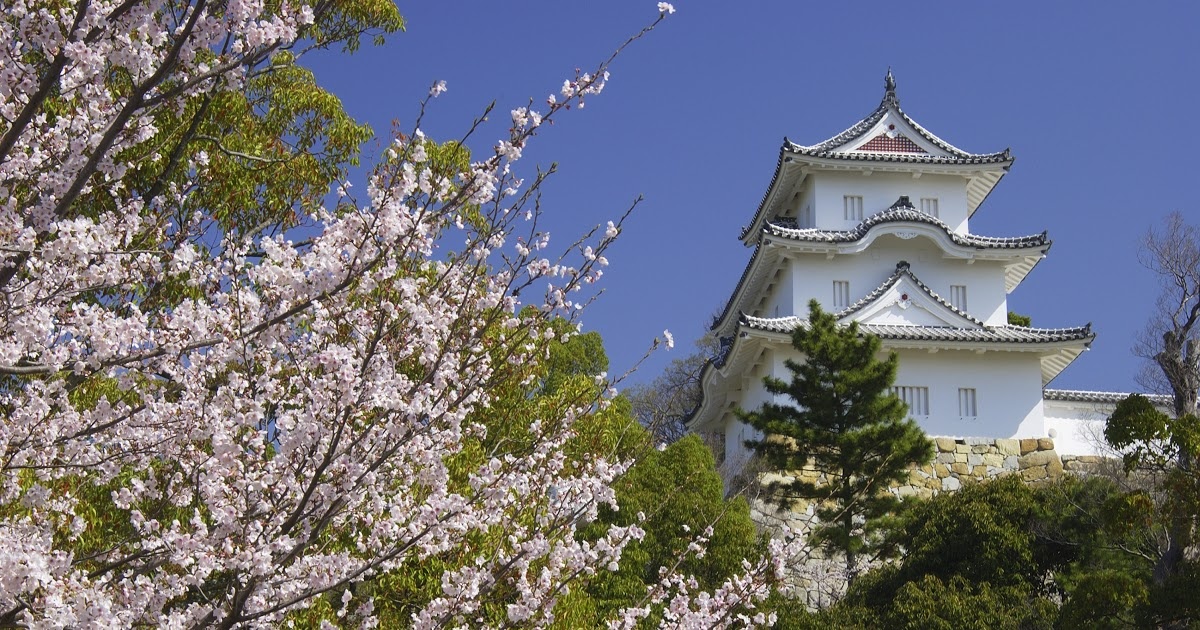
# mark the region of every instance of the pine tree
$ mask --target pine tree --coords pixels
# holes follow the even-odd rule
[[[899,362],[894,352],[882,361],[877,358],[882,344],[877,337],[861,334],[855,322],[843,327],[814,300],[809,303],[809,320],[793,332],[793,346],[805,356],[804,361],[785,361],[793,376],[790,384],[772,376],[764,379],[767,392],[792,398],[789,404],[766,403],[757,411],[740,413],[741,418],[762,433],[764,439],[746,442],[772,469],[781,471],[812,470],[822,479],[816,483],[798,478],[773,482],[767,488],[780,507],[789,508],[800,499],[815,501],[821,525],[814,533],[815,540],[844,554],[850,580],[856,575],[858,556],[868,550],[873,527],[898,507],[899,500],[887,491],[890,484],[906,482],[910,464],[925,464],[933,458],[932,446],[921,429],[907,415],[906,405],[890,391]]]

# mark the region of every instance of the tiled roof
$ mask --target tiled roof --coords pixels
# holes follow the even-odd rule
[[[889,72],[888,79],[885,84],[885,95],[877,108],[865,118],[836,136],[815,145],[807,146],[796,144],[785,139],[785,148],[796,154],[827,158],[862,160],[936,163],[984,164],[1005,162],[1013,159],[1009,150],[987,154],[975,154],[964,151],[942,140],[922,127],[902,111],[895,90],[895,83]],[[897,151],[889,145],[885,151],[872,150],[861,146],[867,151],[839,152],[836,149],[859,138],[870,130],[885,116],[890,108],[923,139],[949,154],[945,157],[934,156],[924,152],[917,154],[910,150]],[[875,138],[867,143],[869,145],[880,138]]]
[[[773,235],[799,241],[836,243],[855,242],[865,237],[872,227],[886,223],[909,222],[923,223],[941,228],[956,245],[981,249],[1021,249],[1041,247],[1050,244],[1046,231],[1040,234],[1015,237],[992,237],[955,233],[948,225],[936,218],[921,212],[910,206],[901,206],[893,205],[890,209],[868,217],[852,230],[826,230],[813,228],[803,229],[796,227],[794,219],[778,219],[765,224],[763,230]]]
[[[1013,326],[996,326],[974,329],[950,327],[877,324],[859,324],[859,331],[874,335],[883,339],[960,342],[975,343],[1054,343],[1089,339],[1094,337],[1090,324],[1080,327],[1048,329]],[[790,333],[798,326],[806,324],[806,320],[793,316],[777,318],[760,318],[742,314],[741,323],[751,329],[769,332]]]
[[[1009,149],[1000,152],[984,154],[968,153],[942,140],[922,127],[903,112],[896,95],[894,78],[885,82],[885,95],[879,106],[865,118],[839,134],[823,142],[809,146],[798,144],[785,137],[772,178],[750,223],[743,228],[740,237],[744,241],[766,213],[769,197],[783,175],[784,163],[793,161],[793,155],[851,161],[867,161],[914,164],[947,165],[1002,165],[1005,171],[1013,158]],[[911,140],[902,136],[894,138],[874,138],[855,150],[840,152],[834,150],[868,133],[888,113],[889,107],[923,139],[950,155],[940,156],[927,153]],[[973,211],[986,197],[1003,174],[981,178],[987,181],[973,183],[968,188],[969,207]],[[908,143],[922,152],[914,152]]]
[[[1043,396],[1045,400],[1072,402],[1079,402],[1109,404],[1116,404],[1132,394],[1127,392],[1109,392],[1078,390],[1047,389],[1043,389]],[[1141,394],[1158,406],[1173,406],[1174,399],[1171,395],[1148,394]]]
[[[957,315],[981,327],[985,326],[984,322],[959,309],[943,298],[918,279],[911,271],[908,262],[902,261],[897,264],[895,273],[876,289],[845,309],[839,312],[834,316],[839,320],[852,315],[873,302],[889,290],[903,277],[907,277],[921,290],[945,308],[953,312]]]
[[[852,151],[854,152],[820,151],[790,142],[785,139],[787,149],[794,154],[812,157],[845,160],[932,164],[956,164],[973,165],[996,164],[1006,162],[1012,159],[1010,151],[1006,150],[998,153],[981,155],[970,154],[966,157],[946,156],[938,156],[927,154],[868,152]]]

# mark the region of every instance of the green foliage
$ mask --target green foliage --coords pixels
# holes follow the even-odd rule
[[[1023,315],[1009,310],[1007,317],[1008,324],[1013,326],[1030,327],[1031,325],[1031,317],[1027,315]]]
[[[679,441],[660,451],[652,448],[651,435],[633,418],[628,400],[618,396],[607,407],[581,417],[574,426],[575,436],[565,448],[571,466],[600,457],[635,457],[639,460],[615,485],[619,510],[602,509],[600,521],[581,528],[577,535],[584,539],[598,539],[610,524],[637,524],[646,531],[645,539],[629,544],[616,571],[578,577],[555,607],[555,626],[562,628],[600,627],[617,609],[641,603],[650,585],[658,582],[659,567],[672,566],[682,557],[682,570],[695,576],[702,588],[711,588],[741,569],[741,561],[762,549],[745,499],[725,500],[713,457],[696,435]],[[570,408],[591,403],[602,391],[593,376],[607,369],[608,363],[599,334],[572,334],[568,341],[514,339],[496,340],[499,354],[507,344],[533,342],[545,347],[545,360],[535,365],[512,365],[501,362],[491,405],[471,419],[487,428],[486,435],[451,462],[453,470],[473,470],[482,458],[510,454],[518,458],[533,446],[536,437],[530,430],[530,419],[539,419],[546,430]],[[401,567],[367,581],[356,587],[373,595],[382,627],[405,627],[412,614],[441,593],[442,573],[462,565],[471,547],[503,545],[506,532],[498,531],[492,536],[470,541],[437,556],[407,562]],[[490,595],[488,606],[478,616],[483,622],[503,625],[507,606],[515,596],[502,586]],[[294,618],[303,626],[314,627],[324,620],[337,624],[322,604]],[[713,529],[707,554],[700,558],[686,551],[689,543],[711,525]],[[571,328],[567,321],[555,322],[554,329],[561,334]]]
[[[794,404],[765,403],[759,411],[740,413],[740,417],[767,437],[746,443],[775,470],[815,469],[827,478],[819,484],[799,479],[777,482],[769,488],[778,502],[787,507],[798,498],[818,501],[818,516],[825,525],[817,531],[818,540],[845,554],[851,575],[855,574],[855,556],[866,549],[872,529],[883,517],[897,510],[900,501],[886,491],[890,484],[906,481],[910,463],[927,463],[933,456],[932,444],[907,414],[904,403],[890,393],[898,364],[894,353],[882,362],[876,358],[881,348],[878,338],[860,334],[856,323],[841,327],[832,314],[823,312],[815,300],[811,302],[808,323],[793,332],[793,346],[805,356],[802,362],[787,360],[786,365],[793,375],[791,383],[769,377],[764,380],[768,393],[788,396]]]
[[[1156,409],[1149,399],[1135,394],[1118,403],[1106,426],[1105,438],[1115,449],[1122,451],[1126,471],[1151,470],[1159,473],[1153,492],[1131,493],[1124,498],[1124,504],[1117,506],[1121,513],[1132,516],[1148,515],[1164,524],[1167,541],[1163,549],[1155,550],[1157,558],[1147,615],[1164,615],[1173,622],[1183,620],[1200,620],[1200,607],[1180,608],[1161,593],[1177,590],[1182,582],[1187,588],[1198,586],[1193,578],[1194,568],[1185,558],[1184,550],[1193,545],[1197,525],[1200,521],[1200,478],[1196,466],[1200,453],[1200,418],[1190,413],[1174,418]]]
[[[1148,605],[1138,611],[1138,625],[1142,627],[1175,628],[1200,628],[1200,599],[1197,595],[1200,591],[1200,564],[1194,558],[1181,562],[1177,569],[1161,583],[1151,583]]]
[[[1060,610],[1059,627],[1072,628],[1114,629],[1135,627],[1134,610],[1145,605],[1148,599],[1147,581],[1119,570],[1107,569],[1085,574],[1076,582],[1069,598]]]
[[[1153,587],[1150,572],[1159,524],[1144,514],[1132,519],[1137,501],[1125,502],[1130,496],[1108,479],[1093,477],[1081,480],[1068,477],[1057,483],[1031,489],[1013,475],[936,496],[907,510],[888,534],[888,543],[904,547],[905,553],[901,562],[871,571],[852,584],[846,596],[835,608],[870,611],[880,619],[880,627],[897,628],[1117,628],[1151,624],[1166,618],[1192,618],[1190,612],[1176,601],[1181,594],[1200,585],[1181,576],[1173,596]]]
[[[1178,446],[1174,445],[1174,423],[1168,415],[1158,410],[1147,397],[1134,393],[1118,403],[1105,428],[1105,440],[1115,449],[1123,452],[1126,471],[1132,471],[1143,465],[1165,466],[1174,460]],[[1194,417],[1189,424],[1195,425]]]
[[[623,555],[619,570],[610,575],[599,576],[588,585],[588,592],[594,597],[598,622],[621,607],[635,604],[646,594],[648,586],[659,582],[659,567],[670,567],[678,562],[682,572],[694,576],[701,589],[712,589],[742,569],[742,560],[752,557],[762,549],[744,497],[724,500],[721,480],[710,451],[696,435],[690,435],[659,451],[650,449],[616,486],[619,511],[604,510],[600,521],[585,532],[597,536],[609,524],[626,525],[639,524],[646,532],[644,539],[630,544]],[[688,551],[688,544],[711,527],[706,553],[701,558]]]
[[[1001,588],[1016,588],[1031,592],[1039,587],[1047,567],[1039,565],[1039,549],[1032,525],[1039,514],[1040,506],[1035,494],[1016,477],[1007,477],[992,482],[970,485],[955,493],[944,493],[915,506],[902,516],[900,526],[888,534],[890,542],[904,547],[904,561],[890,577],[865,586],[871,590],[861,593],[868,604],[894,599],[904,584],[919,581],[926,576],[934,576],[947,583],[958,577],[974,584],[986,582]]]
[[[884,627],[876,611],[860,606],[848,605],[844,603],[811,612],[799,601],[787,598],[775,592],[764,604],[764,609],[774,611],[778,619],[774,626],[775,630],[827,630],[835,628],[839,630],[873,630]]]
[[[986,582],[974,583],[964,577],[955,575],[947,583],[932,574],[907,583],[901,587],[884,618],[884,627],[902,630],[1031,630],[1053,628],[1053,604],[1043,599],[1027,600],[1019,588],[996,588]]]

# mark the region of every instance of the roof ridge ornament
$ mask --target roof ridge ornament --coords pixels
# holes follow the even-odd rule
[[[885,78],[885,91],[884,102],[892,105],[898,108],[899,106],[898,98],[896,94],[896,82],[890,66],[889,65]]]
[[[915,207],[912,203],[907,195],[901,195],[889,208],[889,210],[902,209],[915,209]]]

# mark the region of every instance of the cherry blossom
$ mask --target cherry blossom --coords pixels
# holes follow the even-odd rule
[[[611,528],[597,541],[577,539],[576,528],[616,502],[612,484],[633,463],[601,452],[581,463],[565,456],[577,423],[608,403],[609,379],[526,420],[528,443],[519,457],[497,448],[478,457],[490,429],[484,419],[501,383],[529,383],[549,345],[565,339],[552,322],[577,320],[624,220],[618,219],[556,255],[537,225],[539,177],[526,184],[515,172],[523,150],[547,121],[603,91],[611,60],[568,78],[542,111],[512,109],[512,125],[477,162],[449,170],[419,126],[397,136],[368,180],[336,186],[337,205],[307,210],[300,220],[318,228],[307,238],[276,225],[245,226],[226,232],[213,214],[187,204],[211,165],[205,152],[179,156],[155,144],[164,121],[242,85],[262,63],[302,42],[329,3],[238,1],[228,3],[96,0],[74,4],[15,0],[1,19],[0,114],[9,124],[0,139],[0,404],[7,418],[1,425],[0,620],[32,626],[275,627],[328,593],[339,621],[372,625],[376,606],[357,585],[388,570],[451,551],[470,559],[444,574],[440,593],[411,620],[418,628],[464,623],[501,587],[514,594],[506,610],[508,622],[542,626],[553,621],[554,602],[575,582],[619,564],[624,546],[644,533],[636,526]],[[770,581],[771,559],[763,559],[714,594],[695,593],[687,577],[666,572],[650,601],[613,623],[628,626],[657,606],[678,626],[769,623],[749,612]],[[159,187],[134,176],[140,167],[179,160],[190,181]],[[499,533],[503,543],[484,549],[472,541]],[[446,90],[440,80],[429,91],[430,100]]]

